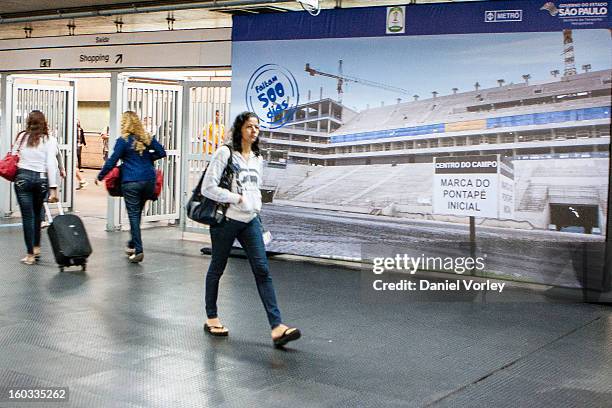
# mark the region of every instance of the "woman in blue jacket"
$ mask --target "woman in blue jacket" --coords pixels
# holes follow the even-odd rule
[[[155,186],[156,175],[153,162],[166,156],[166,152],[161,144],[145,130],[137,114],[132,111],[127,111],[122,114],[121,129],[121,137],[117,139],[111,156],[105,163],[97,177],[96,184],[104,178],[116,165],[118,161],[122,161],[121,167],[122,191],[126,206],[130,223],[131,238],[126,249],[126,253],[130,262],[135,263],[141,262],[144,257],[140,226],[142,214],[146,201],[153,198]]]

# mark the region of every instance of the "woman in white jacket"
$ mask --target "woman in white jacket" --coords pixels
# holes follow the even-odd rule
[[[212,258],[206,277],[206,286],[205,293],[207,320],[204,326],[207,333],[216,336],[228,336],[228,331],[220,322],[217,312],[217,301],[219,281],[224,271],[234,240],[238,240],[245,251],[254,274],[259,294],[266,311],[271,328],[271,335],[275,346],[283,346],[290,341],[297,340],[301,334],[297,328],[291,328],[282,323],[268,264],[259,215],[262,205],[260,189],[263,167],[263,162],[258,145],[259,121],[253,112],[244,112],[236,117],[231,133],[231,146],[222,146],[213,155],[202,184],[202,195],[218,202],[229,203],[225,221],[219,225],[210,227],[212,246]],[[233,180],[231,190],[219,187],[220,180],[229,160],[232,154]]]
[[[28,255],[20,261],[26,264],[31,265],[35,263],[40,254],[41,227],[42,209],[45,198],[49,194],[49,202],[57,202],[58,165],[56,157],[58,149],[56,137],[49,136],[47,121],[43,113],[36,110],[29,114],[26,123],[26,129],[16,136],[13,154],[19,154],[18,172],[14,181],[14,186],[22,218],[24,238]]]

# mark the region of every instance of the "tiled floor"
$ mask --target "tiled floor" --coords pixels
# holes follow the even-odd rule
[[[470,302],[444,302],[437,298],[406,296],[387,302],[374,302],[363,297],[359,270],[279,260],[270,261],[283,317],[303,330],[303,338],[284,351],[272,348],[265,316],[246,259],[231,259],[222,281],[219,306],[220,315],[231,332],[227,339],[209,338],[203,331],[203,278],[210,258],[199,255],[199,244],[180,240],[180,234],[168,227],[144,231],[146,259],[142,265],[128,265],[120,252],[127,233],[105,233],[100,220],[87,219],[94,250],[87,273],[59,273],[49,254],[46,240],[43,262],[31,268],[18,263],[23,247],[20,228],[0,228],[0,382],[4,395],[8,387],[69,387],[69,403],[36,403],[12,402],[0,397],[0,407],[346,407],[400,407],[417,406],[513,407],[526,406],[609,407],[612,395],[612,309],[594,305],[550,302],[541,294],[518,289]]]

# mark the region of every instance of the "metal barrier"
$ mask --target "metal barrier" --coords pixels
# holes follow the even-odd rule
[[[167,157],[156,162],[156,168],[162,170],[164,174],[164,185],[160,196],[156,202],[149,202],[142,221],[174,221],[179,220],[181,167],[182,99],[183,86],[163,85],[144,83],[128,83],[124,86],[123,111],[130,110],[136,112],[143,122],[146,131],[150,132],[166,149]]]
[[[12,77],[11,81],[7,83],[8,87],[7,92],[12,94],[12,103],[10,127],[10,134],[13,139],[18,132],[26,129],[26,121],[29,113],[34,110],[39,110],[44,113],[48,123],[49,134],[57,138],[59,150],[63,160],[66,173],[66,178],[60,179],[59,190],[63,208],[72,208],[74,195],[74,154],[76,141],[74,136],[76,127],[75,112],[76,103],[74,82],[48,79],[44,80],[45,85],[40,85],[30,78]],[[11,188],[11,198],[9,212],[19,209]]]
[[[185,82],[184,87],[184,106],[186,107],[184,115],[184,129],[183,150],[185,154],[183,160],[183,203],[186,203],[197,184],[201,175],[215,150],[213,144],[217,138],[219,146],[228,141],[229,131],[228,127],[230,110],[231,90],[229,81],[217,81],[213,82]],[[187,219],[182,207],[181,224],[184,232],[208,233],[207,227]],[[219,124],[216,123],[216,111],[219,111]]]

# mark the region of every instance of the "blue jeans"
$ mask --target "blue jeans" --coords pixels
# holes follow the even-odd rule
[[[130,226],[131,239],[127,247],[135,249],[136,254],[142,253],[143,249],[140,226],[143,211],[146,201],[150,199],[154,192],[155,184],[155,180],[145,180],[147,181],[126,182],[122,184],[122,191],[128,215]]]
[[[43,204],[48,193],[48,182],[46,174],[24,169],[19,169],[16,178],[14,182],[14,186],[22,218],[24,238],[28,254],[33,254],[33,247],[40,247],[41,233],[41,225]]]
[[[254,275],[259,295],[266,311],[270,325],[273,329],[282,322],[269,269],[262,233],[262,227],[259,217],[255,217],[252,221],[246,223],[228,219],[218,226],[210,227],[212,246],[212,259],[206,277],[205,299],[207,316],[212,319],[217,317],[217,302],[219,282],[225,268],[234,241],[236,237],[245,251]]]

